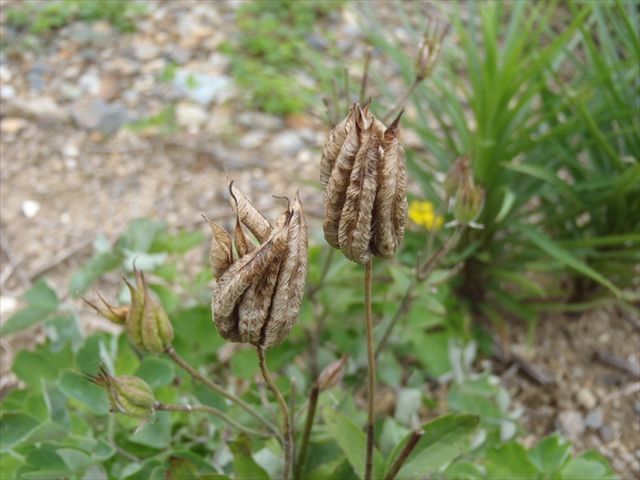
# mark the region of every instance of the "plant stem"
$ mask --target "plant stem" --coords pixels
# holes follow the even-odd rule
[[[400,109],[409,98],[416,88],[422,82],[423,78],[416,77],[413,82],[410,86],[405,93],[397,103],[395,107],[388,111],[382,119],[383,123],[386,123],[390,118],[393,113]]]
[[[217,408],[205,405],[175,404],[164,404],[159,402],[154,407],[155,410],[160,411],[192,412],[205,412],[217,416],[228,423],[232,426],[249,435],[256,436],[267,437],[272,434],[269,432],[258,431],[245,426],[233,419]]]
[[[416,273],[412,279],[403,297],[390,322],[387,326],[376,348],[375,353],[376,358],[385,346],[393,330],[399,321],[408,311],[414,299],[414,292],[419,283],[426,280],[438,263],[458,242],[466,226],[460,226],[454,233],[449,240],[423,262],[416,265]]]
[[[299,454],[295,470],[294,478],[299,479],[301,478],[301,474],[304,468],[306,461],[307,449],[315,417],[318,399],[320,391],[318,387],[314,384],[310,392],[308,410]]]
[[[407,443],[398,456],[394,462],[390,470],[386,476],[384,480],[393,480],[396,476],[400,470],[419,441],[425,433],[423,429],[417,429],[412,432],[412,434]]]
[[[171,345],[165,352],[165,353],[173,362],[190,374],[193,379],[201,382],[209,388],[223,396],[229,400],[237,404],[255,418],[267,427],[278,436],[281,436],[278,428],[271,422],[260,414],[251,406],[243,400],[235,395],[229,392],[221,386],[206,378],[177,353]]]
[[[364,64],[363,73],[361,81],[359,100],[360,103],[364,103],[368,79],[368,73],[370,61],[372,53],[372,47],[367,47],[366,54]]]
[[[373,341],[372,299],[372,261],[370,260],[365,266],[365,317],[368,369],[367,415],[367,435],[366,452],[365,475],[365,480],[371,480],[372,476],[374,440],[374,417],[375,395],[376,380],[375,363],[375,357]]]
[[[288,480],[289,478],[292,465],[292,458],[293,442],[289,411],[287,403],[282,394],[275,384],[269,372],[266,362],[265,352],[261,347],[257,346],[256,348],[259,364],[264,380],[275,397],[282,411],[283,420],[282,421],[282,432],[284,436],[283,448],[284,452],[284,465],[283,480]]]

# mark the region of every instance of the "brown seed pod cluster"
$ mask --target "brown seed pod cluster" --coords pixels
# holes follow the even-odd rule
[[[212,310],[214,323],[222,336],[226,339],[235,342],[246,342],[266,349],[279,344],[286,338],[296,321],[302,300],[307,270],[307,226],[298,194],[288,204],[273,226],[231,182],[229,186],[232,206],[236,214],[236,223],[233,236],[212,221],[207,220],[212,229],[213,237],[210,258],[211,267],[217,282],[213,292]],[[257,239],[257,246],[246,233],[245,228]]]
[[[321,181],[325,189],[323,230],[325,238],[330,245],[341,250],[348,259],[360,264],[367,264],[372,254],[388,258],[394,255],[403,238],[407,209],[405,153],[399,134],[399,123],[402,113],[387,127],[370,113],[368,104],[363,107],[356,103],[352,107],[348,116],[332,130],[322,152],[321,167]]]

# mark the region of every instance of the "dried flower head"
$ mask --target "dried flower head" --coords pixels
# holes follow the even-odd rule
[[[212,229],[213,237],[210,258],[213,274],[217,281],[214,289],[212,306],[214,323],[222,336],[228,340],[236,342],[247,342],[266,349],[281,343],[291,330],[296,321],[302,300],[307,269],[307,226],[298,194],[293,198],[273,226],[231,182],[229,188],[236,217],[236,223],[232,242],[230,234],[212,221],[207,220]],[[245,232],[246,227],[256,239],[257,246]]]
[[[440,29],[436,23],[430,22],[423,36],[423,38],[416,62],[416,77],[419,82],[426,78],[431,74],[438,59],[441,51],[443,41],[449,30],[450,25],[447,25],[444,29]]]
[[[454,202],[453,213],[456,220],[462,224],[467,225],[472,224],[479,216],[484,206],[485,192],[481,187],[477,185],[472,181],[465,181],[458,190]]]
[[[327,390],[336,386],[341,382],[344,372],[347,360],[347,356],[346,355],[327,365],[322,371],[315,382],[315,386],[321,391]]]
[[[112,376],[101,366],[98,374],[86,376],[92,382],[106,389],[110,406],[110,411],[114,413],[119,413],[136,418],[148,419],[153,413],[156,402],[152,389],[148,384],[138,377],[125,375],[116,377]]]
[[[96,310],[100,314],[114,323],[124,325],[131,343],[141,351],[152,353],[161,353],[171,346],[174,336],[173,329],[167,313],[150,291],[147,284],[143,272],[134,269],[136,285],[131,284],[128,280],[124,279],[130,291],[131,297],[131,306],[117,307],[109,305],[99,293],[98,295],[105,307],[99,306],[84,299],[86,303]]]
[[[399,123],[402,113],[387,127],[370,113],[368,104],[363,107],[356,103],[352,107],[348,116],[333,129],[323,149],[321,163],[321,181],[325,189],[323,226],[325,238],[330,245],[341,250],[347,258],[357,263],[364,264],[370,260],[372,254],[390,258],[396,251],[403,238],[407,210],[405,152],[399,135]]]

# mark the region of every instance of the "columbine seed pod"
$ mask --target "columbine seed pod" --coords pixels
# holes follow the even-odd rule
[[[352,107],[348,116],[333,129],[323,150],[321,162],[321,182],[325,188],[323,229],[325,238],[330,245],[341,250],[347,258],[357,263],[366,264],[374,254],[389,258],[396,252],[403,238],[407,211],[405,154],[399,133],[399,123],[402,113],[387,127],[370,113],[368,104],[361,108],[356,102]]]
[[[331,363],[324,368],[318,377],[314,385],[321,391],[327,390],[336,386],[341,382],[344,372],[347,360],[347,356],[345,355],[338,360]]]
[[[215,223],[208,221],[212,229],[213,237],[210,259],[216,283],[213,293],[212,310],[214,323],[223,338],[236,342],[247,342],[265,349],[280,344],[289,333],[296,321],[302,300],[307,269],[307,226],[298,194],[289,202],[286,209],[273,226],[231,182],[229,188],[233,208],[236,214],[236,223],[233,239],[237,257],[234,258],[230,235]],[[256,246],[244,231],[245,226],[258,241]]]
[[[136,418],[147,418],[153,413],[156,402],[152,389],[148,384],[138,377],[125,375],[116,377],[112,376],[102,367],[97,375],[87,377],[90,381],[106,389],[110,405],[110,411],[114,413],[119,413]]]
[[[462,224],[468,225],[474,221],[481,213],[484,205],[485,193],[483,189],[475,184],[471,181],[465,181],[456,194],[453,212],[455,219]]]
[[[111,305],[98,293],[97,294],[103,305],[97,305],[82,297],[81,298],[100,315],[116,324],[123,325],[125,324],[130,308],[129,306],[116,307]]]

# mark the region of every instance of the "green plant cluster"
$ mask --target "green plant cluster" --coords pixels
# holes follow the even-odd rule
[[[78,311],[54,292],[43,280],[24,295],[25,307],[6,321],[1,334],[7,335],[41,323],[48,340],[31,351],[23,350],[16,355],[12,370],[25,387],[11,391],[1,402],[0,467],[4,478],[111,478],[278,479],[281,471],[281,448],[276,439],[236,435],[223,421],[198,413],[155,412],[146,424],[127,416],[110,414],[107,393],[83,376],[97,374],[103,366],[118,375],[135,375],[149,384],[157,400],[164,403],[195,403],[219,409],[241,423],[252,424],[248,414],[193,380],[163,356],[141,354],[132,347],[125,334],[94,333],[85,337],[78,323]],[[416,421],[429,408],[451,412],[421,426],[425,433],[397,478],[410,480],[428,472],[444,479],[534,478],[539,479],[616,479],[606,461],[594,451],[572,456],[570,443],[554,434],[527,450],[518,440],[521,430],[507,393],[489,372],[474,373],[471,366],[477,352],[474,343],[463,339],[468,323],[450,291],[441,287],[435,295],[421,291],[396,342],[403,345],[403,354],[385,352],[379,359],[379,381],[398,393],[394,414],[376,421],[377,445],[374,455],[374,478],[382,478],[410,436]],[[356,316],[361,307],[360,290],[353,287],[362,274],[356,266],[341,257],[330,262],[316,299],[305,298],[300,323],[283,345],[268,351],[270,367],[285,372],[277,378],[277,387],[286,392],[305,392],[314,380],[313,373],[292,360],[309,354],[309,336],[318,335],[318,368],[335,360],[341,351],[350,357],[343,383],[322,394],[317,408],[323,422],[312,430],[309,459],[301,478],[318,479],[363,478],[365,433],[360,429],[366,415],[356,401],[356,393],[361,387],[366,363],[359,327],[342,319]],[[96,243],[94,256],[74,273],[68,288],[72,292],[84,292],[107,271],[131,272],[134,263],[149,272],[150,286],[170,316],[175,332],[174,347],[185,359],[218,383],[236,388],[252,384],[258,370],[252,349],[241,349],[225,361],[219,356],[225,343],[212,326],[208,290],[210,273],[204,270],[190,281],[183,275],[186,252],[202,244],[203,236],[198,232],[169,233],[164,225],[143,218],[132,223],[112,246],[100,238]],[[393,278],[395,282],[377,282],[374,288],[374,312],[383,317],[394,309],[407,280],[405,268],[381,263],[374,275]],[[319,244],[310,248],[310,291],[319,283],[325,269],[325,250]],[[451,388],[445,405],[438,405],[425,388],[427,378],[450,378]],[[246,402],[267,413],[258,389],[239,390]],[[301,433],[306,402],[297,396],[295,421],[297,436]],[[327,313],[323,329],[312,310],[316,300]],[[402,364],[410,360],[419,367],[405,380]],[[436,271],[433,278],[443,277],[444,271]],[[118,297],[126,303],[125,288]]]
[[[640,140],[640,102],[637,95],[639,36],[637,10],[631,2],[613,2],[472,3],[465,6],[470,21],[464,21],[460,5],[450,17],[452,28],[443,45],[441,62],[432,77],[418,85],[412,96],[418,116],[412,125],[421,136],[426,153],[409,154],[409,168],[422,186],[424,196],[439,206],[444,200],[435,172],[447,172],[457,156],[469,155],[476,180],[487,192],[485,208],[478,222],[484,228],[467,230],[453,261],[465,262],[458,284],[459,292],[485,315],[498,321],[506,314],[533,321],[541,311],[584,309],[613,302],[625,306],[637,299],[633,267],[640,243],[640,165],[638,155]],[[397,61],[408,84],[415,81],[415,59],[383,35],[384,29],[371,18],[367,19],[372,42]],[[417,25],[399,8],[404,27],[418,46],[426,25]],[[391,95],[381,80],[377,87]]]
[[[232,73],[238,85],[247,92],[249,106],[272,114],[283,115],[304,111],[315,100],[314,92],[308,87],[300,86],[295,78],[296,72],[301,71],[316,75],[320,73],[312,63],[315,54],[309,45],[307,37],[313,30],[318,21],[332,11],[339,11],[342,5],[342,1],[315,1],[276,0],[268,2],[254,1],[244,3],[237,11],[236,20],[240,33],[237,39],[225,43],[222,47],[222,51],[230,56]]]
[[[19,5],[8,9],[6,13],[8,24],[36,35],[48,34],[77,20],[92,22],[103,20],[110,23],[121,32],[131,32],[136,30],[135,17],[144,12],[145,5],[128,0],[53,0],[44,2],[23,2]]]

